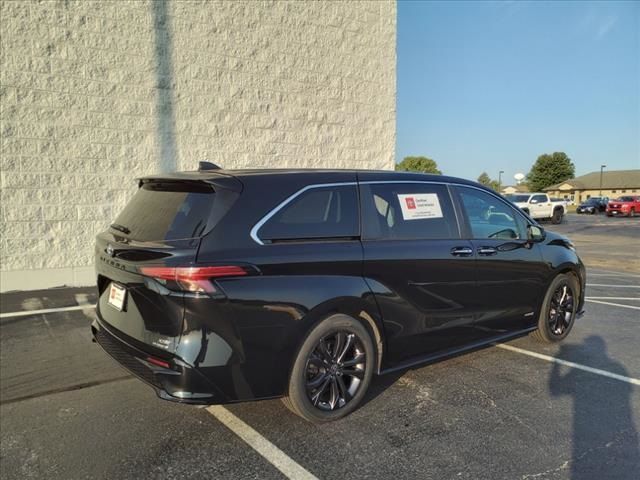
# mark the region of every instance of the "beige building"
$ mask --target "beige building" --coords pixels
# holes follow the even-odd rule
[[[8,1],[2,1],[0,15],[1,184],[2,188],[0,290],[44,288],[59,285],[88,285],[93,283],[93,238],[119,211],[136,188],[135,177],[161,171],[192,169],[204,158],[226,167],[326,167],[390,169],[394,167],[396,79],[396,1],[259,1],[243,2],[209,1]]]
[[[519,184],[521,185],[509,185],[502,188],[500,193],[504,194],[502,195],[507,195],[519,193],[524,193],[529,192],[529,190],[527,186],[523,184]]]
[[[603,171],[601,184],[601,176],[599,171],[594,172],[562,182],[544,189],[551,196],[561,198],[565,198],[576,203],[580,203],[592,197],[599,196],[607,197],[612,199],[624,195],[640,195],[640,169],[635,170]]]

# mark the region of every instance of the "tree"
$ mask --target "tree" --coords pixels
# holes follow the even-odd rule
[[[477,181],[481,184],[490,188],[496,191],[499,191],[500,187],[499,181],[491,179],[487,173],[486,172],[482,172],[480,176],[478,177]]]
[[[492,181],[488,174],[486,172],[482,172],[480,176],[479,176],[477,180],[478,182],[479,183],[485,186],[490,186]]]
[[[555,152],[551,154],[543,154],[539,156],[527,176],[527,180],[529,187],[532,192],[540,191],[547,187],[575,177],[575,166],[569,157],[563,152]]]
[[[440,175],[442,172],[438,169],[437,164],[434,160],[423,156],[414,157],[410,156],[404,158],[400,163],[396,165],[395,170],[400,171],[408,171],[426,173],[436,174]]]

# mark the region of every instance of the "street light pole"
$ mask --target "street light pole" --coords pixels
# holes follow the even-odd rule
[[[501,177],[504,172],[505,171],[499,171],[499,179],[498,183],[499,183],[498,193],[501,193]]]
[[[606,168],[606,165],[601,165],[600,172],[600,181],[599,196],[602,197],[602,183],[603,173],[603,169]]]

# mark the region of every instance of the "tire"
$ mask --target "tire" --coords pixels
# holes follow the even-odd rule
[[[542,305],[538,321],[538,328],[530,335],[536,340],[543,343],[555,343],[564,339],[570,332],[575,322],[579,297],[579,287],[577,279],[573,275],[560,274],[553,279],[549,286]]]
[[[554,209],[553,215],[551,218],[551,222],[554,224],[559,224],[562,222],[563,214],[562,210],[559,208],[555,210]]]
[[[592,209],[590,213],[592,214],[590,215],[592,215],[596,214],[596,210],[594,209]]]
[[[375,364],[375,351],[371,336],[364,325],[350,316],[337,314],[324,319],[311,330],[299,349],[291,371],[287,393],[282,401],[292,412],[313,423],[324,423],[342,418],[356,409],[365,395],[371,380]]]

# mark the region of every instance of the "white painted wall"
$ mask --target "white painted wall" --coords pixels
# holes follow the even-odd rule
[[[1,196],[1,230],[0,291],[93,283],[93,237],[112,220],[136,188],[135,177],[160,171],[192,169],[204,158],[227,167],[325,167],[390,169],[394,166],[396,70],[396,1],[305,2],[123,1],[1,1],[0,6]]]

